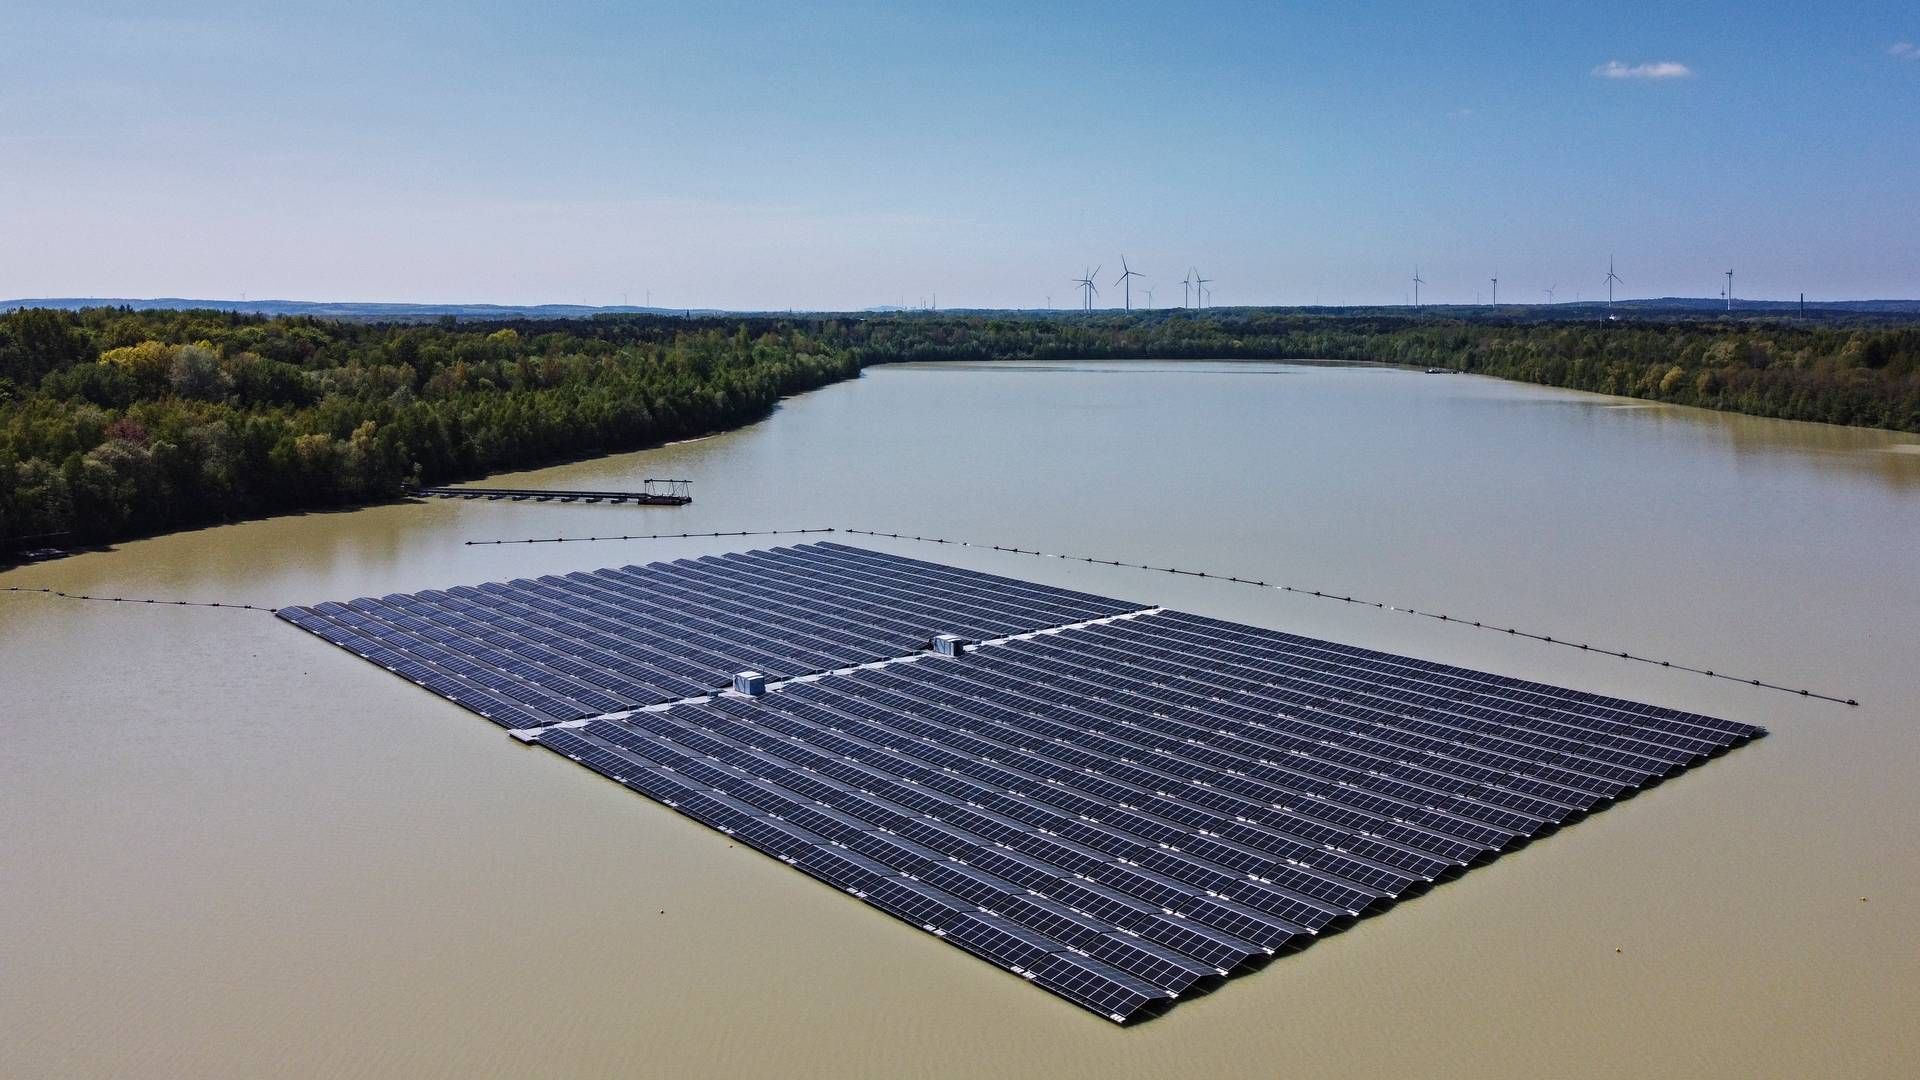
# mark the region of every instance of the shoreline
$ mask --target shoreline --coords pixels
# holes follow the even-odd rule
[[[849,375],[779,396],[766,410],[739,423],[689,436],[628,447],[600,448],[555,456],[473,476],[465,476],[435,485],[452,487],[480,484],[500,478],[702,442],[747,429],[768,419],[784,402],[847,381],[858,380],[867,369],[898,366],[927,370],[953,365],[1032,370],[1035,364],[1058,365],[1045,370],[1062,371],[1069,365],[1136,362],[1183,366],[1191,364],[1286,364],[1327,368],[1378,369],[1425,375],[1428,371],[1420,365],[1389,361],[1280,357],[1149,357],[1121,356],[1042,359],[1027,357],[969,360],[880,360],[866,362]],[[1487,372],[1455,369],[1446,374],[1480,376],[1515,385],[1528,386],[1611,400],[1597,406],[1611,411],[1672,409],[1687,413],[1733,416],[1790,423],[1867,436],[1920,437],[1903,429],[1844,424],[1674,402],[1630,394],[1611,393]],[[0,573],[92,552],[111,551],[118,544],[228,525],[317,513],[348,513],[377,507],[430,501],[403,493],[394,497],[306,507],[243,516],[168,529],[145,531],[59,550],[59,554],[35,559],[17,558],[32,548],[0,552]],[[1898,456],[1920,456],[1920,442],[1894,442],[1886,446],[1858,448]]]

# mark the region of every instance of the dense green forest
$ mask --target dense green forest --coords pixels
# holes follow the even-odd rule
[[[1379,311],[1339,314],[1253,309],[1174,311],[1060,317],[919,317],[864,321],[853,328],[856,354],[863,364],[887,360],[1120,358],[1124,357],[1346,360],[1446,368],[1550,385],[1782,418],[1920,432],[1920,321],[1904,317],[1844,318],[1808,323],[1765,317],[1606,321],[1600,309],[1585,319],[1531,315],[1423,315]]]
[[[869,364],[911,360],[1124,358],[1333,359],[1444,367],[1560,386],[1781,417],[1920,431],[1920,326],[1869,320],[1820,325],[1778,319],[1621,321],[1232,310],[1083,315],[902,315],[787,318],[674,318],[642,315],[492,322],[379,323],[103,308],[75,312],[29,309],[0,315],[0,547],[94,542],[271,513],[395,498],[408,483],[434,484],[569,458],[632,449],[739,425],[763,415],[783,396],[853,375]]]
[[[30,309],[0,317],[0,544],[42,534],[69,534],[61,543],[99,541],[264,514],[392,498],[408,483],[434,483],[567,458],[649,445],[742,424],[766,413],[780,397],[852,375],[858,370],[848,351],[794,327],[689,325],[660,320],[503,325],[395,326],[194,312],[142,313],[96,308],[77,315]]]

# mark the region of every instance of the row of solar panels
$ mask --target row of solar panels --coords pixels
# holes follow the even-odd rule
[[[1100,958],[1104,955],[1133,967],[1161,973],[1161,982],[1190,983],[1218,969],[1192,970],[1193,960],[1115,925],[1093,933],[1072,935],[1084,946],[1077,950],[1030,927],[1091,929],[1085,918],[1069,907],[969,863],[949,859],[905,836],[855,824],[858,819],[826,802],[803,801],[736,773],[654,744],[643,755],[629,747],[623,752],[569,730],[547,729],[538,738],[544,745],[864,900],[1118,1022],[1130,1019],[1148,1005],[1172,999],[1173,992]],[[976,853],[978,863],[1038,882],[1044,864],[1023,859],[1014,849],[997,847]],[[832,782],[821,778],[808,787],[850,806],[851,789],[826,790]],[[1181,940],[1183,927],[1177,916],[1163,916],[1156,935]],[[1081,885],[1091,900],[1124,903],[1093,882]],[[1237,957],[1246,945],[1216,940],[1215,947]],[[609,736],[607,721],[593,721],[588,733]],[[838,844],[799,820],[844,838]],[[929,838],[941,825],[930,822],[927,830],[908,830]],[[897,862],[918,868],[917,875],[898,869]],[[1195,930],[1199,940],[1210,940],[1206,930]]]
[[[1264,651],[1316,657],[1377,678],[1394,677],[1410,679],[1435,688],[1465,690],[1496,694],[1509,710],[1526,707],[1600,719],[1612,719],[1687,734],[1703,731],[1748,738],[1759,729],[1747,724],[1467,669],[1178,612],[1176,620],[1196,631],[1193,640]]]
[[[813,545],[350,601],[280,609],[279,616],[507,727],[522,728],[695,696],[725,684],[734,672],[750,667],[778,677],[886,659],[922,649],[935,633],[991,638],[1102,618],[1137,609],[1139,605],[833,544]]]
[[[1417,881],[1431,880],[1480,855],[1486,848],[1367,808],[1376,802],[1316,778],[1294,773],[1292,791],[1265,784],[1245,771],[1227,773],[1204,759],[1228,760],[1206,747],[1139,728],[1105,726],[1068,708],[1037,710],[1034,706],[974,696],[924,671],[919,677],[880,671],[820,689],[792,687],[771,702],[770,708],[799,711],[835,730],[893,742],[901,732],[939,745],[930,762],[967,779],[955,782],[970,800],[981,801],[973,785],[984,782],[996,793],[982,804],[1027,823],[1051,828],[1060,823],[1052,811],[1033,810],[1035,800],[1068,813],[1110,821],[1152,843],[1166,843],[1266,877],[1294,878],[1294,887],[1352,908],[1365,905],[1357,895],[1327,895],[1313,879],[1330,875],[1393,896]],[[1270,865],[1275,858],[1310,872],[1306,879]],[[1264,804],[1235,793],[1256,791],[1275,800]],[[856,729],[835,712],[869,721]],[[1289,774],[1255,765],[1252,769],[1279,778]]]
[[[1213,647],[1214,635],[1190,632],[1182,612],[1162,612],[1146,618],[1117,621],[1075,632],[1072,643],[1043,642],[1042,653],[1054,659],[1049,674],[1143,696],[1157,713],[1183,707],[1223,715],[1260,730],[1273,729],[1275,716],[1290,720],[1299,734],[1361,746],[1389,758],[1411,752],[1448,759],[1449,767],[1470,775],[1475,765],[1488,767],[1484,779],[1507,776],[1529,793],[1576,808],[1586,808],[1594,795],[1610,797],[1719,751],[1731,741],[1754,737],[1759,729],[1737,724],[1715,731],[1693,726],[1684,735],[1671,730],[1678,722],[1604,719],[1534,707],[1519,710],[1478,691],[1419,686],[1386,671],[1364,680],[1249,645],[1230,649]]]
[[[956,662],[930,659],[792,684],[757,700],[730,697],[540,734],[539,741],[913,923],[942,935],[1102,1014],[1120,1020],[1370,906],[1521,835],[1529,835],[1599,801],[1573,789],[1508,815],[1473,780],[1464,794],[1446,791],[1444,770],[1422,773],[1432,788],[1309,753],[1274,732],[1217,714],[1199,725],[1151,711],[1138,696],[1185,678],[1079,680],[1101,663],[1064,663],[1095,638],[1123,634],[1179,638],[1181,621],[1160,613],[993,647]]]

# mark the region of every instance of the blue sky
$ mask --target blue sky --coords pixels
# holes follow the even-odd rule
[[[521,302],[852,308],[938,297],[945,306],[1069,306],[1079,271],[1103,263],[1102,304],[1123,251],[1166,306],[1189,265],[1215,278],[1218,303],[1402,302],[1417,262],[1432,302],[1472,302],[1498,273],[1502,300],[1595,297],[1612,251],[1629,295],[1715,295],[1731,265],[1740,297],[1920,297],[1920,7],[1911,3],[1745,4],[1053,4],[417,3],[399,13],[382,4],[13,3],[0,18],[0,296],[88,295]]]

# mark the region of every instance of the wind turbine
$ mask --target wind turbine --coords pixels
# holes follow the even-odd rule
[[[1419,287],[1425,283],[1416,266],[1414,269],[1412,280],[1413,290],[1413,305],[1416,309],[1420,307],[1419,294]]]
[[[1730,269],[1725,272],[1727,280],[1726,294],[1727,306],[1727,310],[1731,312],[1731,303],[1733,296],[1733,285],[1734,271]]]
[[[1614,258],[1610,254],[1609,261],[1609,268],[1605,280],[1608,291],[1608,306],[1612,306],[1614,302],[1613,288],[1616,283],[1624,284],[1614,271]]]
[[[1153,307],[1153,289],[1149,287],[1145,289],[1147,300],[1147,309],[1150,311]]]
[[[1123,255],[1122,257],[1123,273],[1114,283],[1123,285],[1125,300],[1125,309],[1131,311],[1130,296],[1130,279],[1134,276],[1144,276],[1130,270]]]
[[[1182,278],[1183,292],[1183,299],[1182,308],[1191,306],[1191,291],[1193,279],[1195,272],[1191,266],[1186,276]]]
[[[1555,303],[1555,292],[1558,284],[1547,287],[1543,290],[1546,294],[1548,299],[1547,301],[1550,306]]]
[[[1206,289],[1207,285],[1212,283],[1215,279],[1207,279],[1200,276],[1195,270],[1194,283],[1196,294],[1197,306],[1204,308],[1210,290]]]
[[[1497,290],[1498,280],[1497,275],[1490,278],[1492,287],[1491,294],[1491,306],[1497,308]]]
[[[1082,289],[1084,298],[1083,309],[1090,312],[1092,308],[1092,299],[1098,292],[1095,280],[1100,270],[1097,268],[1077,279],[1071,279]]]

